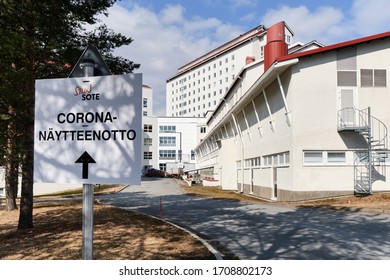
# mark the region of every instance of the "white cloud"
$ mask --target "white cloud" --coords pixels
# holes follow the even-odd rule
[[[344,18],[343,13],[338,9],[331,7],[319,7],[313,13],[305,6],[292,7],[288,6],[283,6],[278,9],[271,9],[267,11],[263,18],[264,24],[268,27],[279,21],[285,21],[291,28],[295,34],[294,41],[298,41],[307,42],[315,39],[321,42],[328,43],[333,40],[335,36],[338,36],[339,31],[338,27]]]
[[[246,22],[250,22],[254,21],[257,17],[257,13],[255,12],[252,12],[248,13],[240,18],[241,21]]]
[[[319,6],[314,10],[310,10],[304,5],[294,7],[285,5],[275,9],[269,9],[262,18],[265,25],[268,27],[277,22],[284,20],[291,28],[295,34],[294,41],[298,41],[307,42],[315,39],[322,43],[330,44],[383,32],[390,30],[390,19],[386,7],[389,0],[351,0],[351,4],[348,9],[341,9],[330,6]]]
[[[390,18],[388,8],[389,0],[355,0],[350,11],[352,19],[351,23],[354,28],[355,33],[361,36],[371,35],[377,33],[388,31],[390,30]]]
[[[184,7],[180,5],[168,5],[161,13],[161,21],[165,24],[172,24],[179,23],[177,24],[183,23],[184,20],[183,15],[184,11]]]
[[[153,88],[154,98],[154,110],[157,115],[161,115],[165,114],[165,81],[176,73],[178,68],[184,64],[191,61],[221,44],[233,38],[243,32],[238,27],[230,24],[226,24],[215,18],[203,18],[199,17],[190,19],[185,18],[185,9],[179,5],[169,5],[160,11],[154,12],[150,9],[134,5],[129,8],[124,8],[119,4],[115,4],[109,11],[109,18],[102,17],[103,22],[107,24],[109,28],[114,30],[134,39],[134,41],[128,46],[120,48],[116,53],[133,61],[141,64],[141,68],[135,71],[143,74],[143,82]]]
[[[256,4],[252,1],[254,0],[230,0],[230,5],[233,9],[245,7],[252,7]]]

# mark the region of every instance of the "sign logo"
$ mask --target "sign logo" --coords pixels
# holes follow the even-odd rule
[[[74,96],[78,96],[81,95],[83,101],[88,100],[100,100],[100,93],[92,93],[92,83],[91,83],[88,81],[84,81],[84,83],[89,83],[89,85],[82,85],[84,86],[77,85],[74,90]]]

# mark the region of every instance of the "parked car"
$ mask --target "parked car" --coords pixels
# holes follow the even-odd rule
[[[149,177],[165,177],[165,173],[164,171],[152,168],[145,170],[144,176]]]

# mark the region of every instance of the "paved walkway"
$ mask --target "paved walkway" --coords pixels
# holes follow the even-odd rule
[[[199,234],[214,245],[218,244],[218,248],[226,248],[228,252],[241,259],[386,259],[390,259],[390,215],[372,214],[353,211],[338,211],[322,209],[295,207],[274,204],[246,203],[230,200],[202,198],[186,195],[174,180],[166,178],[162,179],[149,178],[142,181],[141,186],[130,186],[119,193],[101,197],[102,202],[116,206],[138,211],[158,217],[160,216],[160,198],[163,205],[163,218],[171,222],[178,224]]]

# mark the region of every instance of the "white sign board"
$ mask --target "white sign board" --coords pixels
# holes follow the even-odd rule
[[[36,81],[34,160],[34,183],[131,184],[140,184],[141,167],[142,109],[142,74],[126,74],[126,75],[40,80]]]

